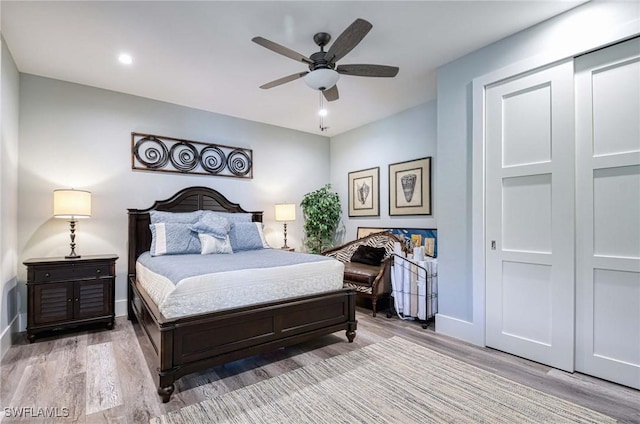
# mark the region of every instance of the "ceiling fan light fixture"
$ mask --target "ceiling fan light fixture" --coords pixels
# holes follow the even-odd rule
[[[340,77],[339,73],[332,69],[324,68],[320,68],[322,69],[317,69],[305,75],[304,78],[305,83],[311,88],[317,90],[323,91],[332,87],[337,83]]]

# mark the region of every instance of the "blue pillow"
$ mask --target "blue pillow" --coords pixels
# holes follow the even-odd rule
[[[150,216],[151,224],[162,223],[173,223],[192,224],[196,223],[202,214],[203,211],[200,210],[192,212],[180,213],[169,212],[153,210],[149,212]]]
[[[228,220],[224,217],[214,212],[208,211],[204,211],[198,221],[189,228],[194,231],[200,234],[209,234],[219,238],[226,238],[231,226]]]
[[[176,254],[192,254],[201,252],[201,244],[197,234],[189,228],[191,224],[169,223],[158,223],[150,225],[152,236],[152,240],[150,252],[151,256],[156,256]]]
[[[229,237],[231,245],[233,251],[254,250],[266,248],[270,248],[264,237],[261,223],[249,222],[239,222],[237,223],[233,223],[229,232]]]
[[[227,219],[231,223],[251,223],[253,219],[251,213],[241,213],[221,212],[215,211],[215,213]]]

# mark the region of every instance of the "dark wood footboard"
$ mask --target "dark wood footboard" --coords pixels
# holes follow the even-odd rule
[[[182,376],[218,365],[298,343],[323,335],[345,330],[347,339],[352,343],[356,334],[357,322],[355,318],[355,290],[348,289],[256,305],[173,320],[165,320],[143,290],[136,285],[136,281],[132,278],[129,283],[132,296],[129,306],[154,348],[157,357],[151,358],[157,371],[156,380],[159,394],[164,402],[168,402],[174,390],[174,381]]]

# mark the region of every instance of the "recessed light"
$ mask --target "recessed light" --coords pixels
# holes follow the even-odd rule
[[[131,55],[125,53],[121,53],[118,58],[119,62],[123,64],[128,65],[132,64],[133,60],[131,56]]]
[[[320,109],[318,113],[321,117],[327,116],[328,112],[327,109],[323,109],[325,108],[321,109]]]

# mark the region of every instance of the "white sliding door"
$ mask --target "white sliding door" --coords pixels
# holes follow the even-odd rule
[[[560,64],[486,87],[485,129],[486,146],[486,345],[507,352],[565,370],[573,371],[574,363],[574,158],[574,140],[573,61],[567,61]]]
[[[576,59],[576,90],[577,174],[576,197],[577,202],[576,277],[576,370],[592,375],[640,389],[640,39],[636,39],[592,53]]]

